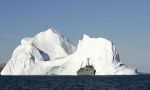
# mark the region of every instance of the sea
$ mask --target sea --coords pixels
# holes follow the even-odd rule
[[[134,76],[0,76],[0,90],[150,90],[150,75],[136,75]]]

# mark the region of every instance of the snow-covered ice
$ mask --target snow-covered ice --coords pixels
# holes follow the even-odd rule
[[[43,32],[42,32],[31,38],[25,38],[21,40],[21,45],[20,45],[15,49],[11,58],[8,62],[4,68],[1,73],[3,75],[52,75],[77,75],[77,70],[78,70],[83,62],[83,66],[85,66],[87,61],[87,58],[90,58],[90,64],[92,64],[96,70],[96,75],[134,75],[138,74],[136,68],[133,68],[120,62],[120,58],[118,53],[113,43],[106,39],[102,38],[92,38],[87,35],[84,35],[82,40],[79,40],[77,47],[71,43],[68,39],[53,29],[48,29],[47,31]]]

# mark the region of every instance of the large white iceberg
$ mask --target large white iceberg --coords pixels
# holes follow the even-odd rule
[[[96,75],[135,75],[137,74],[137,70],[124,64],[121,64],[118,52],[116,50],[112,42],[103,38],[92,38],[86,35],[84,35],[82,40],[80,40],[76,48],[66,37],[65,37],[56,31],[52,29],[47,30],[38,34],[32,38],[25,38],[21,41],[21,45],[18,46],[14,51],[12,57],[1,72],[2,75],[77,75],[77,71],[81,68],[80,67],[82,63],[82,66],[86,66],[87,58],[90,58],[90,62],[94,67],[96,71]]]

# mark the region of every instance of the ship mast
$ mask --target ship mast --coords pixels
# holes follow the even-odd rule
[[[80,67],[81,68],[82,68],[83,62],[82,63]]]
[[[90,64],[89,62],[90,58],[87,58],[87,66],[91,65]]]

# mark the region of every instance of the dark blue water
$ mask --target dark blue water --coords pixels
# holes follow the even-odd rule
[[[150,75],[139,75],[137,76],[0,76],[0,90],[150,90]]]

